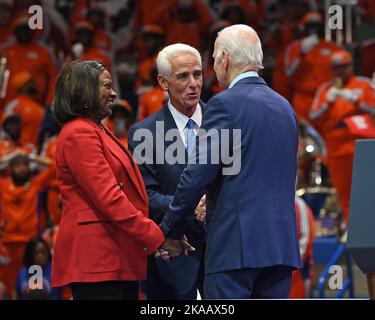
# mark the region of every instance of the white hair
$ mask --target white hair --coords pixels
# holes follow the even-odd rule
[[[230,57],[232,64],[238,68],[243,68],[249,65],[256,67],[258,69],[263,69],[263,54],[260,40],[255,30],[249,26],[241,24],[237,24],[225,28],[218,33],[217,42],[217,47],[218,51],[226,51]]]
[[[156,62],[158,71],[164,78],[168,78],[172,72],[172,66],[171,61],[176,55],[184,53],[189,53],[196,57],[199,61],[201,65],[202,63],[201,55],[198,50],[191,46],[185,44],[177,43],[168,46],[162,49],[159,53]]]

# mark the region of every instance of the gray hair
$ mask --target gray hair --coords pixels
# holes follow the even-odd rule
[[[263,54],[260,40],[255,30],[247,25],[237,24],[225,28],[218,33],[217,42],[218,50],[221,51],[225,50],[229,55],[234,66],[241,68],[250,65],[255,67],[258,69],[263,69]]]
[[[198,50],[191,46],[184,44],[180,43],[176,43],[168,46],[162,49],[159,53],[156,62],[158,71],[164,78],[168,78],[172,72],[172,67],[171,60],[177,55],[183,53],[189,53],[195,56],[199,61],[201,65],[202,63],[201,55]]]

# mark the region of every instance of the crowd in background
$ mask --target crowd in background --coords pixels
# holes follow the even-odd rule
[[[74,1],[0,0],[0,260],[0,299],[70,299],[69,290],[50,290],[51,255],[61,213],[61,206],[55,172],[54,157],[59,126],[51,114],[54,84],[58,72],[64,63],[77,59],[88,60],[100,60],[112,74],[118,98],[114,104],[112,116],[105,121],[109,129],[126,145],[128,128],[134,123],[147,117],[160,109],[168,99],[168,95],[159,86],[157,81],[156,56],[164,46],[174,43],[186,43],[198,49],[202,55],[204,80],[202,99],[206,102],[220,90],[213,68],[213,43],[219,30],[233,24],[248,24],[258,32],[263,45],[264,65],[261,75],[272,88],[290,101],[301,124],[301,148],[305,148],[304,139],[310,137],[322,140],[327,150],[317,156],[323,167],[327,168],[326,176],[337,192],[344,228],[348,224],[350,184],[355,138],[375,138],[374,130],[375,98],[374,94],[375,50],[375,1],[361,0],[352,9],[353,42],[340,44],[334,31],[331,41],[326,41],[324,31],[324,1],[314,0],[120,0],[100,1],[80,0]],[[314,235],[311,209],[299,198],[296,203],[300,228],[301,252],[305,261],[312,265],[311,247]],[[27,269],[34,264],[41,265],[43,272],[46,291],[29,291]],[[43,7],[43,29],[30,30],[28,9],[35,4]],[[304,149],[300,155],[300,183],[311,170]],[[309,272],[299,275],[301,279],[312,277]],[[295,286],[294,297],[303,295]],[[368,129],[360,132],[358,125]],[[303,219],[309,221],[307,230]],[[306,290],[301,282],[302,293]]]

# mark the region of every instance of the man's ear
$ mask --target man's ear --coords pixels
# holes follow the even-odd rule
[[[160,74],[159,73],[157,77],[159,85],[163,90],[168,91],[168,84],[167,79]]]
[[[224,50],[223,49],[222,56],[222,61],[224,69],[225,70],[227,71],[229,67],[229,57],[228,53]]]

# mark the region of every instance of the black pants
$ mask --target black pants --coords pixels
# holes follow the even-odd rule
[[[70,286],[74,300],[138,300],[138,281],[103,281],[105,282],[83,283],[71,283]]]

